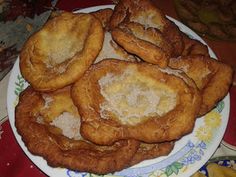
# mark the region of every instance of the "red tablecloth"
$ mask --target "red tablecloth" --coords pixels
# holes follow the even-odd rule
[[[38,169],[24,153],[16,141],[10,126],[9,120],[8,120],[2,124],[2,133],[0,141],[0,176],[3,177],[45,177],[46,175]]]
[[[231,88],[230,93],[230,116],[229,120],[225,134],[223,138],[224,141],[230,145],[234,145],[232,146],[236,147],[236,86],[235,86]]]

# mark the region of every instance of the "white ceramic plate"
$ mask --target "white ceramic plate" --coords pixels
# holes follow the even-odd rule
[[[217,107],[214,109],[203,118],[197,119],[193,132],[177,141],[173,150],[168,156],[161,157],[154,159],[144,161],[134,166],[112,174],[116,176],[135,176],[152,177],[156,176],[167,177],[177,176],[182,177],[191,175],[198,170],[201,166],[205,164],[215,151],[220,143],[226,128],[228,120],[230,104],[229,99],[229,94],[222,101],[218,103]],[[16,129],[15,124],[15,107],[18,102],[18,94],[27,87],[28,83],[21,77],[19,66],[19,60],[18,58],[12,70],[12,72],[9,81],[7,97],[8,114],[11,126],[15,136],[19,144],[29,158],[45,173],[50,176],[63,177],[87,177],[96,176],[96,175],[83,172],[77,172],[61,168],[53,168],[47,165],[47,162],[41,157],[33,155],[28,151]],[[180,29],[191,37],[200,41],[205,44],[206,44],[196,33],[181,23],[169,17]],[[90,12],[105,8],[113,8],[113,5],[109,5],[105,6],[98,6],[80,10],[79,12]],[[211,57],[216,58],[216,57],[212,50],[209,47],[209,50]],[[105,176],[111,176],[110,174]]]

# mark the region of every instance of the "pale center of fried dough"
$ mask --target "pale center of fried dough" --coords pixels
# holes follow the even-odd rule
[[[39,115],[36,120],[39,123],[43,123],[57,127],[57,128],[61,130],[58,130],[55,132],[60,133],[69,138],[78,140],[82,138],[80,134],[80,116],[77,109],[73,103],[73,102],[70,96],[70,92],[67,90],[59,90],[52,93],[46,94],[48,93],[42,93],[43,103],[41,108],[39,112]]]
[[[171,88],[164,84],[150,77],[145,76],[141,73],[134,67],[129,67],[120,75],[116,75],[109,73],[103,77],[98,81],[101,89],[100,91],[105,100],[100,106],[100,111],[101,117],[105,119],[109,119],[107,112],[114,114],[122,123],[134,125],[150,117],[158,117],[162,116],[171,110],[176,106],[176,99],[177,95]]]
[[[54,92],[54,94],[49,94],[43,93],[42,95],[43,101],[44,99],[44,104],[40,110],[40,116],[41,114],[44,118],[45,123],[46,122],[50,122],[56,117],[57,117],[64,112],[69,112],[74,115],[77,116],[79,116],[77,109],[74,105],[69,92],[61,93],[60,92],[58,93]]]
[[[193,79],[197,86],[200,90],[204,88],[205,85],[204,80],[206,83],[208,79],[207,79],[212,72],[207,66],[203,66],[202,65],[201,70],[200,74],[199,72],[196,68],[192,69],[190,69],[190,65],[188,64],[184,64],[186,65],[181,66],[179,69],[186,73],[189,77]]]
[[[158,17],[160,16],[153,11],[151,10],[149,11],[144,11],[138,12],[140,13],[136,16],[132,18],[131,16],[131,21],[136,22],[141,24],[146,28],[147,28],[151,27],[156,28],[160,30],[162,30],[163,26],[163,24],[161,24],[162,19],[160,18],[162,17]]]
[[[49,108],[50,104],[54,101],[53,98],[45,94],[42,94],[42,98],[44,99],[44,107],[41,109],[45,109]]]
[[[183,73],[183,71],[178,69],[173,69],[168,67],[164,69],[160,68],[159,68],[162,72],[167,73],[167,74],[176,76],[180,78],[186,83],[188,84],[188,82],[187,78],[182,75]]]
[[[153,36],[158,34],[154,31],[154,27],[153,29],[152,27],[153,33],[151,36],[150,33],[146,33],[145,31],[140,31],[132,30],[133,33],[136,37],[149,42],[155,45],[159,46],[161,41],[162,40],[157,40],[157,39],[156,35],[155,37]]]
[[[67,23],[69,22],[63,21],[62,20],[61,25],[52,25],[50,29],[50,30],[41,31],[39,34],[40,36],[40,42],[38,42],[38,46],[40,49],[40,53],[44,55],[46,67],[51,68],[58,64],[62,63],[67,60],[72,58],[76,53],[78,53],[83,50],[84,44],[85,44],[89,29],[91,21],[91,20],[87,19],[85,20],[84,18],[85,22],[80,24],[79,28],[78,29],[78,25],[75,21],[73,24],[69,25]],[[59,72],[63,72],[64,70],[63,68],[59,68]]]
[[[135,58],[127,53],[114,42],[111,36],[111,33],[107,32],[105,32],[105,35],[102,49],[96,59],[94,63],[96,63],[106,58],[114,58],[127,61],[135,61]]]
[[[50,124],[62,130],[62,134],[67,137],[73,139],[77,140],[82,139],[82,137],[80,133],[80,124],[81,126],[80,118],[76,117],[72,114],[68,112],[64,112],[61,114],[53,120]]]

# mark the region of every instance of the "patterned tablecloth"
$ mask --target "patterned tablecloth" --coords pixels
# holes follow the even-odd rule
[[[57,1],[55,0],[45,0],[41,1],[37,0],[32,1],[22,0],[1,0],[0,3],[0,80],[9,72],[17,57],[25,41],[29,36],[40,28],[47,20],[51,14],[51,10],[54,6]]]
[[[0,70],[1,74],[0,89],[0,150],[0,176],[3,177],[15,176],[20,177],[32,176],[37,177],[42,177],[47,176],[39,169],[38,169],[24,153],[16,141],[12,131],[10,125],[7,115],[6,100],[7,86],[9,78],[10,72],[6,76],[7,71]],[[230,114],[229,123],[226,130],[223,140],[221,144],[213,156],[213,157],[224,156],[236,156],[236,151],[232,150],[236,144],[236,86],[233,86],[230,91]],[[110,4],[113,2],[108,0],[92,1],[82,1],[84,2],[78,1],[71,0],[69,4],[63,0],[57,2],[57,8],[65,10],[70,11],[81,8],[98,5]],[[37,29],[45,22],[49,15],[49,11],[44,11],[32,17],[28,18],[24,23],[26,30],[28,27],[28,33],[23,37],[26,39],[28,35]],[[5,66],[5,69],[10,70],[11,66],[14,62],[15,58],[13,58],[8,64],[10,65],[3,65],[6,58],[1,58],[2,50],[0,50],[0,57],[1,67]],[[22,43],[23,39],[18,44],[19,46],[15,45],[9,50],[16,50],[16,52],[13,52],[15,57],[17,55]],[[1,26],[5,22],[1,21],[0,27],[0,37],[5,28]],[[22,15],[21,19],[16,18],[12,20],[25,20]],[[17,27],[12,25],[13,32]],[[0,42],[0,46],[4,47],[4,45]],[[32,24],[27,27],[28,23]],[[7,57],[6,53],[3,57]],[[14,21],[10,21],[9,24],[13,22]],[[34,26],[34,29],[30,28]],[[17,41],[13,41],[13,43]],[[1,6],[1,0],[0,3]]]

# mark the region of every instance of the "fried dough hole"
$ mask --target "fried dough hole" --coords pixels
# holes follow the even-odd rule
[[[125,24],[119,25],[119,27],[112,30],[112,35],[113,39],[127,51],[134,54],[138,56],[145,61],[151,63],[156,64],[164,69],[167,65],[169,59],[172,54],[173,49],[172,45],[170,45],[168,40],[163,36],[161,32],[154,28],[149,28],[145,29],[142,24],[131,22]]]

